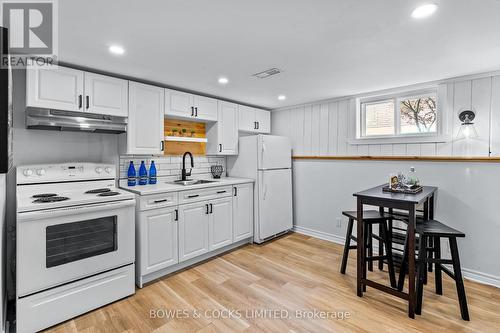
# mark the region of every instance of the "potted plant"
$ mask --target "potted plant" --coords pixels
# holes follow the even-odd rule
[[[186,133],[187,131],[184,127],[182,130],[182,136],[186,136]]]
[[[195,137],[196,132],[193,130],[191,130],[191,137]]]
[[[174,136],[178,136],[179,132],[178,133],[178,129],[174,128],[173,130],[172,128],[172,135]]]

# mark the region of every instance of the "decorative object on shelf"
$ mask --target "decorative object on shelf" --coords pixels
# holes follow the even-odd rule
[[[187,132],[187,131],[184,127],[182,130],[182,136],[185,137]]]
[[[178,133],[178,129],[174,128],[173,130],[172,128],[172,135],[174,136],[178,136],[179,132]]]
[[[196,131],[192,130],[191,131],[191,137],[195,137],[196,135]]]
[[[471,110],[464,110],[459,113],[459,118],[461,122],[461,124],[457,137],[459,139],[477,138],[478,136],[477,132],[472,121],[475,119],[475,112]]]
[[[217,179],[221,178],[221,176],[223,172],[223,166],[221,165],[212,165],[210,169],[211,169],[211,173],[213,177],[213,178]]]

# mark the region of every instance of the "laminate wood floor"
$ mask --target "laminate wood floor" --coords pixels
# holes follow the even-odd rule
[[[295,233],[263,245],[248,245],[211,260],[149,284],[132,296],[88,313],[47,330],[49,332],[264,332],[433,332],[441,331],[460,332],[500,332],[500,289],[469,281],[465,282],[471,319],[470,323],[461,320],[454,282],[443,273],[443,296],[434,295],[433,274],[429,275],[429,283],[425,287],[423,313],[414,320],[407,318],[407,306],[404,301],[370,288],[362,298],[356,297],[355,278],[355,251],[351,251],[346,276],[339,273],[343,246]],[[387,273],[375,269],[369,276],[381,281],[387,281]],[[297,314],[317,317],[313,319],[299,318]],[[321,319],[320,314],[329,317]]]

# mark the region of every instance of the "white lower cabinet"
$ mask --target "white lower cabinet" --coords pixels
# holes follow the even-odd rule
[[[233,241],[233,235],[232,200],[231,196],[226,198],[219,199],[209,202],[210,209],[209,212],[209,249],[210,251],[218,249],[231,244]]]
[[[232,207],[233,205],[233,243],[253,236],[254,220],[253,193],[253,186],[252,182],[247,184],[235,185],[233,188]]]
[[[178,263],[178,228],[177,219],[178,213],[176,208],[157,209],[140,213],[139,230],[138,235],[140,244],[142,244],[142,250],[137,257],[140,261],[140,268],[143,275],[151,273]]]
[[[179,262],[187,260],[208,252],[209,248],[208,223],[209,221],[209,210],[207,202],[199,202],[196,203],[179,206],[179,222],[178,220],[179,230],[178,234],[179,242]]]

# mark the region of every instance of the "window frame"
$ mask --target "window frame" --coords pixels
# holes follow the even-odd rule
[[[415,90],[400,91],[395,93],[389,94],[360,97],[356,98],[356,115],[355,119],[356,125],[355,137],[348,141],[351,144],[371,144],[414,143],[437,142],[447,142],[449,139],[445,132],[445,123],[443,106],[443,102],[446,97],[438,85]],[[401,133],[400,104],[401,100],[421,97],[431,95],[436,96],[436,103],[437,107],[436,116],[436,131],[432,132],[412,133]],[[394,134],[366,136],[366,105],[375,104],[389,101],[394,101],[394,117],[395,132]]]

